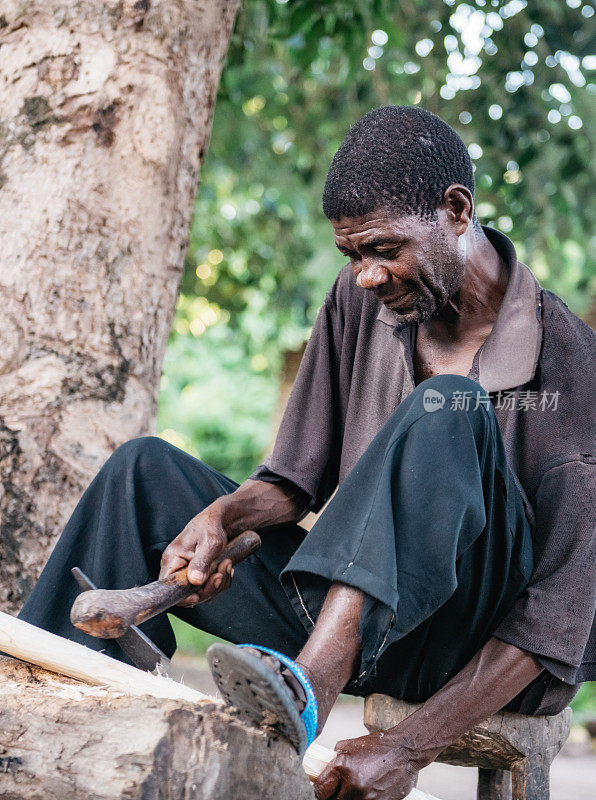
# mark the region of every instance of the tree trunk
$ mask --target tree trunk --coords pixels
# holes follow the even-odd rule
[[[14,613],[28,594],[56,538],[88,482],[118,443],[153,431],[159,375],[172,319],[200,166],[207,144],[220,70],[239,0],[82,0],[76,3],[53,0],[3,0],[0,15],[0,345],[0,608]]]
[[[242,723],[237,714],[216,704],[195,705],[188,702],[150,697],[128,697],[102,687],[93,687],[11,659],[0,657],[0,796],[6,800],[124,800],[230,800],[312,800],[314,794],[298,757],[291,745],[283,739],[271,739],[265,732]]]
[[[306,346],[306,342],[297,350],[285,350],[282,355],[282,365],[280,379],[279,391],[273,418],[272,423],[273,434],[269,449],[272,450],[282,418],[291,393]]]

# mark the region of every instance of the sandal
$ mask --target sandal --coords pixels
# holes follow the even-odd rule
[[[209,646],[207,657],[214,680],[224,699],[255,723],[271,725],[289,739],[301,757],[315,738],[318,721],[317,701],[311,685],[303,670],[290,658],[274,650],[261,646],[249,644],[234,645],[218,643]],[[291,691],[282,677],[278,675],[257,656],[243,648],[253,648],[278,659],[298,680],[306,696],[306,705],[303,711],[299,711]]]

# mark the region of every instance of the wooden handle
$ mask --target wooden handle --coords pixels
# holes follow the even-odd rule
[[[70,618],[74,626],[93,636],[104,638],[118,638],[132,625],[138,625],[175,605],[181,600],[197,592],[201,588],[187,580],[187,567],[164,579],[142,586],[124,590],[94,590],[81,593],[76,599],[72,607]],[[246,531],[229,542],[222,554],[210,571],[208,577],[214,573],[223,560],[230,559],[235,566],[260,547],[261,539],[255,531]]]

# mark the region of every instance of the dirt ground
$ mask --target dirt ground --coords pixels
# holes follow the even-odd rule
[[[551,800],[594,800],[596,796],[596,754],[586,742],[570,741],[555,760],[551,769]],[[477,770],[473,768],[455,767],[442,764],[432,764],[420,773],[418,787],[442,800],[476,800]],[[354,698],[341,697],[332,712],[323,732],[318,740],[320,744],[332,748],[338,740],[356,737],[367,733],[362,721],[362,701]],[[209,694],[217,694],[204,660],[176,655],[174,659],[171,673],[172,677]]]

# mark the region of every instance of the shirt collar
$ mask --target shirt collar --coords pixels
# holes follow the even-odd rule
[[[493,246],[505,261],[509,274],[508,284],[491,333],[476,354],[470,376],[476,379],[487,392],[495,392],[520,386],[531,380],[535,373],[542,342],[542,332],[540,286],[530,269],[518,260],[514,245],[508,237],[492,228],[482,226],[485,234]],[[396,328],[396,317],[388,307],[382,304],[376,319]],[[409,326],[397,326],[404,329],[404,334]],[[405,340],[411,340],[411,336],[406,336]]]

